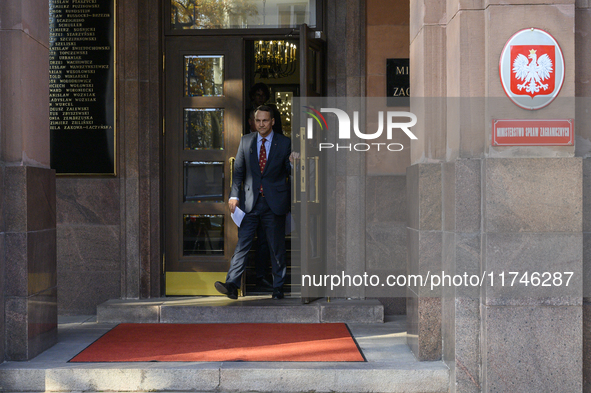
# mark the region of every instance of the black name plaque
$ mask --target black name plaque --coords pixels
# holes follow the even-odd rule
[[[50,117],[51,167],[59,174],[84,175],[115,175],[115,88],[114,43],[115,29],[114,0],[50,0]]]
[[[387,59],[386,71],[387,81],[387,98],[388,106],[408,106],[410,102],[410,89],[409,66],[409,59]]]

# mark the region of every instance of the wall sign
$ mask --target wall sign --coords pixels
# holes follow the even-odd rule
[[[536,28],[529,28],[518,31],[508,40],[501,54],[499,65],[500,78],[504,90],[508,97],[519,107],[530,110],[540,109],[548,105],[558,96],[564,81],[564,57],[559,45],[549,33]]]
[[[410,100],[409,59],[387,59],[386,71],[387,81],[387,106],[409,106]]]
[[[50,0],[50,139],[51,167],[59,174],[86,175],[115,175],[115,84],[114,45],[115,27],[114,0]]]
[[[492,141],[494,146],[570,146],[574,145],[573,119],[556,119],[550,120],[546,119],[538,120],[525,119],[521,120],[508,120],[494,119],[493,124]]]

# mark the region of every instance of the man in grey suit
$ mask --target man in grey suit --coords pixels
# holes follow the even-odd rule
[[[264,226],[272,260],[273,284],[273,299],[281,299],[285,296],[283,288],[286,274],[285,249],[285,219],[290,207],[290,184],[288,179],[291,169],[291,163],[300,155],[291,152],[291,139],[273,132],[273,109],[265,105],[258,107],[255,113],[255,122],[258,133],[251,133],[242,137],[236,156],[232,188],[230,194],[229,207],[232,213],[239,204],[239,193],[241,184],[243,184],[245,197],[244,204],[245,216],[238,231],[238,241],[225,282],[215,282],[216,290],[232,299],[237,299],[237,290],[240,285],[240,278],[244,271],[247,254],[251,247],[259,223]]]

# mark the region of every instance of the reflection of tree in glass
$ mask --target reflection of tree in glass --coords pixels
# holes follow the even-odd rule
[[[172,27],[177,29],[180,28],[205,29],[231,27],[243,27],[238,24],[247,23],[248,16],[254,16],[258,14],[256,5],[250,0],[171,0],[171,19]]]
[[[221,83],[216,83],[216,68],[218,69],[218,73],[223,73],[223,61],[221,57],[209,57],[187,56],[185,59],[185,70],[187,77],[186,86],[187,92],[187,96],[215,96],[223,94],[223,88]]]
[[[192,149],[223,149],[223,111],[219,110],[214,111],[196,110],[190,110],[186,120],[188,127],[188,139],[187,148]]]

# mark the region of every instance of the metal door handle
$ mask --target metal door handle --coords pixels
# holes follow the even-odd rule
[[[230,190],[231,190],[233,183],[233,176],[235,160],[235,157],[230,157],[228,161],[229,161],[230,167]]]
[[[306,141],[305,137],[306,131],[305,127],[301,127],[300,130],[300,167],[301,171],[300,176],[300,189],[302,193],[307,192],[306,188],[306,167],[307,163],[306,152]]]
[[[319,196],[319,168],[318,166],[319,162],[319,158],[320,157],[316,156],[312,158],[315,160],[315,203],[320,203]]]
[[[298,165],[299,165],[295,159],[293,165],[292,163],[293,172],[292,176],[292,180],[293,186],[292,184],[293,197],[293,204],[301,202],[297,199],[297,173]]]

